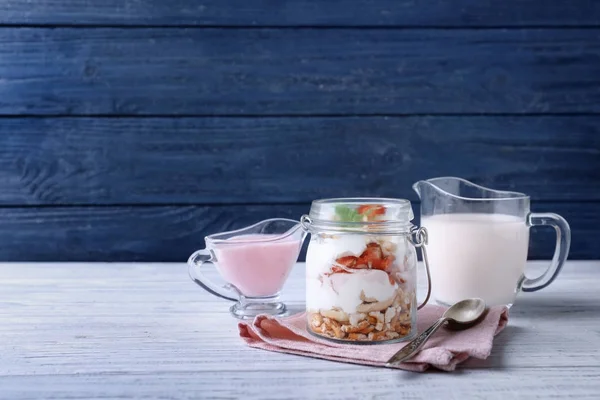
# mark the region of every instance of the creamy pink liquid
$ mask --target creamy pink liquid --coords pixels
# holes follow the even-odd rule
[[[214,249],[217,260],[217,267],[220,273],[225,280],[236,287],[247,297],[259,297],[275,295],[281,290],[289,274],[297,259],[300,248],[300,238],[293,235],[279,240],[268,240],[280,235],[254,234],[252,235],[242,235],[229,239],[224,243],[217,244]]]
[[[484,299],[488,305],[512,304],[516,296],[518,283],[524,273],[527,257],[529,238],[529,230],[523,218],[499,214],[441,214],[422,218],[422,225],[428,230],[428,240],[427,251],[430,262],[433,295],[436,300],[449,305],[466,298],[477,297]]]

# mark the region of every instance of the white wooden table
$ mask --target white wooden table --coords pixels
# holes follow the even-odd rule
[[[468,362],[456,373],[430,372],[422,374],[345,364],[247,348],[237,336],[236,321],[228,315],[228,304],[205,293],[188,279],[185,264],[0,264],[0,398],[12,400],[50,398],[84,399],[131,398],[157,399],[176,398],[314,399],[371,398],[449,399],[478,398],[492,399],[547,398],[600,399],[600,261],[592,262],[569,262],[555,283],[541,292],[521,295],[511,314],[509,326],[497,337],[492,355],[487,361]],[[284,299],[296,310],[302,309],[304,293],[303,265],[299,264],[286,285]]]

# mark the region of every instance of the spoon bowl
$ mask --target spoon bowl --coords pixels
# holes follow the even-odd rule
[[[447,327],[450,329],[457,330],[469,328],[477,323],[485,316],[487,309],[484,301],[479,298],[473,298],[460,301],[461,302],[456,303],[445,312],[442,317],[447,319]]]

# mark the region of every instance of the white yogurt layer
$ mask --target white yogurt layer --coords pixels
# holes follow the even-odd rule
[[[374,298],[378,301],[384,301],[395,295],[395,285],[390,283],[387,272],[378,270],[358,270],[351,274],[334,274],[330,276],[323,276],[322,281],[317,278],[307,278],[306,296],[307,308],[311,310],[330,309],[337,307],[347,313],[355,313],[357,307],[363,302],[360,296],[362,291],[366,297]]]

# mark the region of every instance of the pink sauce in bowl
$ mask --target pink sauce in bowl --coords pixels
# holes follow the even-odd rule
[[[303,239],[295,235],[283,236],[276,234],[246,234],[237,236],[215,243],[212,248],[216,256],[216,266],[224,280],[233,285],[247,297],[260,297],[276,295],[282,288],[289,274],[297,259]]]

